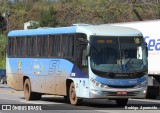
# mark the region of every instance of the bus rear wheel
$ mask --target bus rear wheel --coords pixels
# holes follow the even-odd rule
[[[68,93],[68,102],[73,105],[77,105],[81,104],[82,100],[83,99],[78,99],[77,95],[76,97],[76,92],[74,82],[71,82],[70,85]]]
[[[116,99],[116,101],[117,105],[123,107],[127,105],[128,101],[128,99]]]
[[[40,100],[42,95],[40,93],[36,93],[31,91],[31,87],[30,80],[28,79],[26,79],[24,83],[24,96],[26,100]]]

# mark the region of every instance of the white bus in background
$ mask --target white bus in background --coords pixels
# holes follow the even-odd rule
[[[137,29],[141,31],[147,44],[148,44],[148,72],[149,76],[148,81],[148,89],[147,98],[155,98],[159,95],[160,81],[160,20],[152,20],[150,21],[143,21],[135,22],[119,23],[113,24],[111,25],[122,26],[129,27]]]

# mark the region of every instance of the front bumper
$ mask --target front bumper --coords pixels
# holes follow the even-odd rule
[[[130,89],[132,88],[127,89],[123,88],[124,89],[115,89],[101,90],[97,90],[92,88],[91,87],[90,92],[89,94],[90,98],[106,98],[110,99],[123,98],[135,98],[133,99],[140,98],[146,98],[146,95],[147,87],[142,87],[144,88]],[[128,94],[118,94],[116,93],[120,91],[128,92],[126,93]]]

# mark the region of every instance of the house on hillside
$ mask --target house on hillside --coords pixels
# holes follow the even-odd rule
[[[28,29],[30,29],[28,28],[34,24],[39,24],[39,22],[37,21],[27,21],[29,22],[25,22],[24,25],[24,30]]]

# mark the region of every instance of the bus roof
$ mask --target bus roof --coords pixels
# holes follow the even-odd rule
[[[141,32],[137,30],[132,28],[116,26],[107,25],[103,24],[105,25],[98,25],[78,26],[63,27],[55,28],[36,29],[24,30],[16,30],[9,32],[8,37],[24,36],[45,35],[63,34],[80,33],[84,33],[88,35],[92,35],[109,36],[139,36],[143,34]]]
[[[77,28],[77,32],[79,31],[83,32],[82,31],[86,32],[90,35],[94,35],[107,36],[142,36],[142,33],[138,30],[132,28],[126,27],[117,26],[107,25],[103,24],[103,25],[87,26],[83,27],[79,26],[81,27]]]
[[[71,26],[73,27],[66,27],[52,28],[46,28],[36,29],[22,30],[15,30],[8,33],[8,37],[23,36],[31,36],[36,35],[34,36],[39,35],[44,35],[59,34],[74,33],[76,32],[76,26]]]

